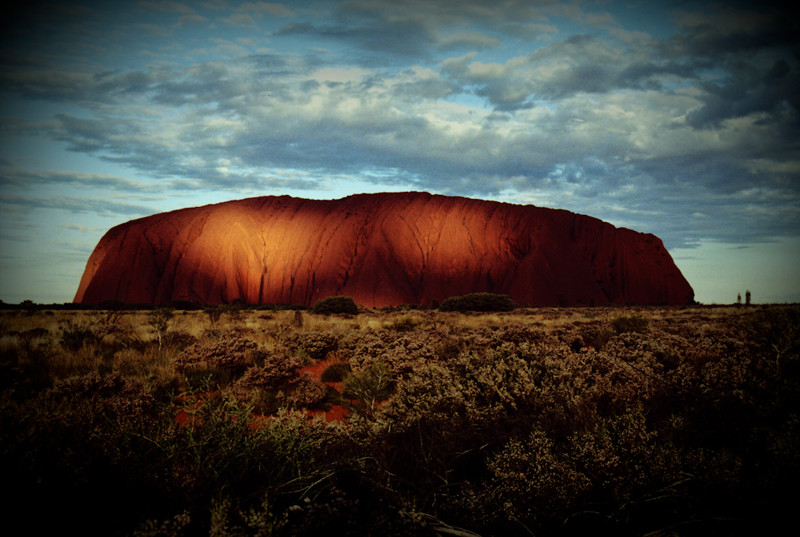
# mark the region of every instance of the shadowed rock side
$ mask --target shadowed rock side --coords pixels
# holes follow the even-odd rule
[[[91,255],[74,300],[87,305],[114,299],[128,303],[167,303],[174,300],[190,300],[206,304],[229,303],[239,298],[249,303],[310,305],[322,297],[348,295],[364,307],[407,304],[427,304],[452,296],[482,291],[508,294],[521,305],[687,304],[693,300],[693,291],[657,237],[615,227],[598,219],[559,210],[421,193],[357,194],[340,200],[311,200],[288,197],[260,197],[158,214],[116,226],[103,237]]]

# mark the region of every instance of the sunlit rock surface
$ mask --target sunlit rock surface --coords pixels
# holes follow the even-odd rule
[[[375,307],[405,304],[430,304],[448,297],[481,291],[508,294],[521,305],[687,304],[693,300],[693,291],[657,237],[613,226],[597,219],[567,211],[421,193],[358,194],[338,200],[311,200],[288,197],[259,197],[158,214],[118,225],[104,235],[89,259],[74,301],[88,305],[111,299],[129,303],[168,303],[174,300],[190,300],[205,304],[229,303],[237,299],[254,304],[310,304],[331,295],[351,295],[360,306]]]

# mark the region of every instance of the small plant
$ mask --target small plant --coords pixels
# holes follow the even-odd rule
[[[341,296],[332,296],[320,300],[315,303],[312,309],[313,312],[319,314],[350,314],[355,315],[359,313],[358,308],[354,301],[351,297]]]
[[[369,416],[373,415],[376,409],[377,403],[388,398],[394,390],[394,380],[390,369],[380,362],[376,362],[361,372],[352,374],[345,379],[343,395],[348,398],[358,400],[356,408]]]
[[[296,358],[287,356],[283,354],[271,354],[259,365],[254,365],[248,368],[237,382],[237,386],[244,390],[258,389],[271,390],[281,389],[296,383],[299,378],[299,372],[303,365],[301,361]]]
[[[172,300],[169,304],[169,307],[174,310],[191,311],[198,310],[202,310],[202,305],[196,302],[191,300],[181,299]]]
[[[76,352],[86,345],[99,342],[101,338],[95,331],[92,325],[89,323],[78,321],[68,320],[59,327],[61,332],[59,342],[64,349],[72,352]]]
[[[518,305],[507,295],[490,293],[473,293],[468,295],[446,298],[441,304],[439,308],[442,311],[457,311],[464,312],[468,311],[485,312],[513,311]]]
[[[222,309],[218,307],[209,307],[204,309],[204,312],[208,315],[212,329],[216,327],[216,323],[220,318],[222,313]]]
[[[421,323],[419,319],[415,317],[411,316],[403,316],[394,320],[387,324],[387,328],[400,332],[406,332],[415,330]]]
[[[338,339],[334,334],[322,332],[296,332],[291,334],[284,339],[284,345],[293,352],[298,352],[303,353],[310,358],[314,360],[323,360],[331,352],[336,350],[338,346]]]
[[[774,357],[776,369],[780,373],[782,363],[788,359],[796,358],[800,353],[800,308],[788,306],[786,307],[775,307],[771,309],[751,314],[744,318],[742,325],[756,344],[761,348],[765,355]]]
[[[614,331],[602,326],[596,325],[581,327],[578,331],[578,336],[573,342],[571,346],[573,351],[578,352],[582,349],[586,349],[591,348],[597,350],[602,349],[614,335]]]
[[[167,330],[169,325],[169,322],[173,316],[173,311],[169,308],[159,308],[150,312],[148,316],[148,323],[150,326],[156,333],[159,344],[159,350],[161,350],[163,337]]]
[[[315,379],[308,375],[304,374],[298,378],[291,390],[279,392],[279,399],[286,407],[295,409],[302,408],[318,408],[322,405],[326,398],[327,392],[325,386]]]
[[[640,315],[635,314],[628,316],[621,316],[617,317],[612,321],[612,325],[617,334],[621,334],[631,332],[641,333],[647,330],[649,323],[648,319]]]
[[[222,306],[221,305],[219,309],[226,314],[232,323],[239,323],[243,318],[242,311],[244,304],[241,300],[236,300],[231,303]]]
[[[330,365],[322,372],[320,378],[322,382],[341,382],[350,374],[351,368],[349,364],[345,362],[338,362]]]
[[[215,371],[219,374],[224,372],[228,376],[235,377],[240,375],[251,365],[263,359],[255,342],[235,337],[231,338],[224,338],[200,341],[186,348],[174,361],[175,367],[180,371]]]

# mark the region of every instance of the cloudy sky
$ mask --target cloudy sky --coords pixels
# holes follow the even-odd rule
[[[284,194],[315,198],[337,198],[354,193],[416,190],[567,209],[661,237],[702,303],[731,303],[748,288],[755,302],[800,302],[800,30],[794,18],[765,2],[734,2],[419,0],[335,1],[270,3],[211,0],[186,2],[33,2],[4,13],[0,41],[0,300],[13,303],[26,299],[46,303],[71,301],[92,248],[111,226],[156,212],[260,195]]]

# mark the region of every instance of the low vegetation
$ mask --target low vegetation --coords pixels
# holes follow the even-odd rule
[[[313,313],[324,314],[350,314],[354,315],[359,313],[359,308],[351,297],[341,296],[332,296],[320,300],[315,303],[312,309]]]
[[[517,306],[511,298],[507,295],[481,292],[482,293],[474,293],[462,296],[451,297],[442,301],[439,308],[441,311],[478,312],[502,312],[514,310]]]
[[[446,536],[614,535],[633,536],[770,535],[794,521],[800,461],[800,307],[756,306],[749,308],[544,308],[469,314],[425,309],[316,315],[281,309],[204,310],[0,311],[0,469],[7,495],[5,524],[35,534],[173,536],[308,536],[327,535]]]

